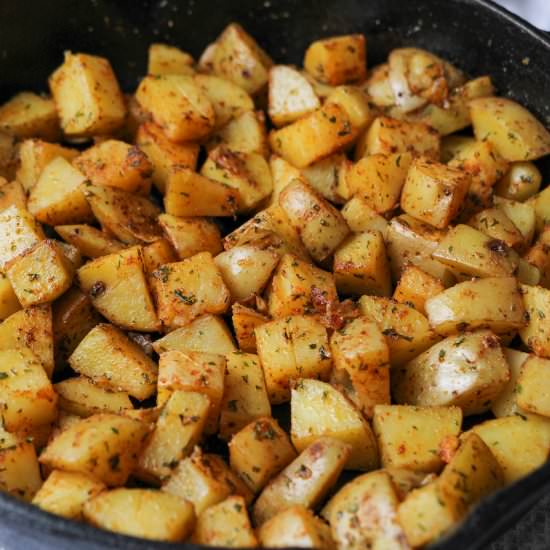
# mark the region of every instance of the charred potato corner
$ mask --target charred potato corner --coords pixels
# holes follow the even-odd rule
[[[6,153],[0,166],[0,489],[49,512],[112,531],[150,539],[229,547],[306,547],[326,550],[423,548],[456,528],[483,498],[535,470],[547,460],[550,442],[550,195],[536,161],[550,152],[550,132],[523,106],[497,95],[488,75],[467,75],[445,60],[416,47],[393,50],[383,65],[367,65],[368,40],[359,34],[322,38],[306,48],[302,67],[277,64],[240,25],[231,23],[198,60],[176,47],[156,43],[150,46],[147,72],[135,90],[121,90],[108,59],[69,51],[49,79],[50,96],[22,92],[0,107],[0,142]]]

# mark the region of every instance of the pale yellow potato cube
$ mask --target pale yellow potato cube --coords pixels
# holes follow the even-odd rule
[[[517,396],[516,398],[517,404],[520,408],[528,412],[541,415],[546,417],[550,416],[550,394],[548,391],[548,381],[550,378],[550,361],[537,357],[530,357],[522,364],[515,389]]]
[[[511,200],[522,202],[528,199],[539,191],[542,181],[542,175],[539,169],[533,162],[527,161],[518,161],[510,164],[509,168],[505,175],[499,180],[494,189],[496,195]]]
[[[0,274],[0,321],[2,321],[21,309],[21,305],[17,297],[9,280],[5,274]]]
[[[372,230],[377,230],[385,237],[388,227],[388,221],[382,216],[376,212],[367,199],[361,196],[354,196],[342,208],[341,213],[352,232],[357,233]]]
[[[518,380],[522,366],[527,359],[531,357],[529,354],[509,348],[503,348],[503,352],[510,370],[510,378],[508,382],[504,387],[498,396],[493,402],[491,409],[496,418],[511,416],[517,413],[526,414],[517,404],[517,397],[519,393]]]
[[[397,302],[411,305],[426,316],[425,304],[428,300],[446,290],[441,281],[437,278],[414,265],[407,265],[403,271],[394,292],[393,297]]]
[[[232,322],[240,351],[255,353],[257,349],[255,333],[255,328],[269,321],[269,317],[262,314],[251,308],[246,307],[241,304],[233,304],[232,309]]]
[[[147,73],[153,75],[177,74],[188,75],[194,73],[193,64],[194,66],[194,58],[188,53],[183,51],[176,47],[161,43],[154,43],[149,46],[148,55],[148,64]]]
[[[74,225],[60,225],[55,227],[55,230],[63,240],[79,249],[82,255],[89,258],[96,258],[122,250],[124,248],[124,244],[112,238],[106,233],[94,227],[83,224],[78,224]]]
[[[27,208],[27,196],[21,183],[16,180],[9,182],[0,176],[0,212],[14,205],[23,210]]]

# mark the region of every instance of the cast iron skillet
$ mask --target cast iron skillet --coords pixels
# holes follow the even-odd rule
[[[486,0],[197,0],[176,1],[171,0],[28,0],[0,2],[0,101],[23,89],[45,90],[47,76],[61,62],[64,49],[103,55],[110,59],[124,88],[132,91],[145,71],[147,46],[154,41],[167,41],[198,56],[206,44],[214,40],[228,22],[239,21],[278,62],[300,63],[305,49],[311,41],[320,37],[343,33],[363,32],[368,38],[368,58],[370,66],[383,60],[391,48],[407,45],[424,47],[452,61],[473,75],[490,74],[500,93],[517,99],[550,126],[550,107],[546,100],[550,87],[550,40],[542,33]],[[98,530],[45,513],[36,508],[0,494],[0,546],[6,550],[17,549],[35,550],[45,548],[91,550],[106,549],[197,548],[189,544],[155,544]],[[440,550],[480,549],[520,518],[550,487],[550,463],[525,479],[495,494],[475,509],[459,530],[432,548]]]

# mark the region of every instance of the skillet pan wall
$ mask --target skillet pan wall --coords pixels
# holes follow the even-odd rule
[[[301,63],[304,50],[311,41],[320,37],[351,32],[364,32],[368,39],[368,58],[370,66],[383,60],[392,48],[405,45],[424,47],[454,62],[473,75],[491,74],[501,95],[508,95],[531,109],[546,125],[550,125],[550,106],[546,98],[550,88],[550,40],[543,34],[485,0],[208,0],[59,0],[18,2],[5,0],[0,3],[0,101],[23,89],[45,91],[48,74],[61,63],[64,49],[99,54],[110,59],[124,89],[132,90],[145,71],[147,46],[154,41],[164,41],[179,46],[197,56],[231,20],[240,22],[278,62]],[[0,494],[0,546],[4,549],[38,550],[43,548],[93,550],[101,548],[134,549],[166,548],[195,549],[193,545],[154,544],[101,531],[61,519]],[[550,468],[550,463],[524,480],[492,496],[471,515],[461,529],[434,547],[439,550],[480,549],[529,509],[550,487]],[[550,176],[550,162],[542,169],[546,177]]]

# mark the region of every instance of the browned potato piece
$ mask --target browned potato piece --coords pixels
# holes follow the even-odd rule
[[[253,509],[253,517],[256,524],[261,525],[279,513],[294,505],[302,505],[306,507],[315,507],[323,498],[339,476],[350,455],[350,446],[338,440],[326,436],[317,440],[308,447],[276,477],[265,487],[255,503]]]
[[[305,183],[309,183],[319,193],[327,200],[337,204],[342,204],[342,198],[338,192],[338,185],[339,181],[345,179],[351,163],[344,154],[335,154],[312,164],[299,171],[300,177],[297,179],[305,179]]]
[[[85,189],[85,194],[95,216],[100,223],[103,229],[112,234],[123,242],[129,244],[138,244],[142,242],[153,242],[161,236],[161,232],[156,220],[161,211],[147,198],[135,195],[116,188],[86,184]]]
[[[304,67],[312,77],[321,82],[332,85],[337,85],[356,82],[361,83],[366,77],[366,40],[362,34],[352,34],[323,39],[313,42],[306,51],[304,61]]]
[[[96,258],[122,250],[124,246],[122,243],[112,238],[107,234],[91,226],[79,224],[80,225],[60,225],[55,227],[55,231],[60,235],[63,240],[78,248],[83,256],[90,258]]]
[[[527,325],[518,332],[522,340],[536,355],[550,359],[550,290],[537,286],[521,285],[521,291],[523,296],[523,300],[528,319]]]
[[[9,280],[5,274],[0,274],[0,321],[4,320],[14,313],[21,309],[21,304],[20,304]]]
[[[373,428],[377,438],[380,452],[382,465],[403,468],[423,472],[438,472],[444,463],[439,453],[460,434],[462,420],[462,410],[458,407],[425,407],[394,405],[377,405],[374,411]]]
[[[27,196],[21,184],[16,180],[9,182],[0,176],[0,212],[13,205],[23,210],[27,208]]]
[[[266,85],[268,78],[268,71],[272,64],[270,57],[259,46],[253,38],[237,23],[230,23],[216,41],[216,46],[212,54],[212,70],[215,74],[228,79],[238,85],[251,95],[257,93]]]
[[[206,218],[198,217],[188,217],[184,218],[168,214],[160,214],[158,217],[158,222],[170,243],[176,252],[179,259],[182,260],[189,258],[199,253],[208,252],[214,255],[220,252],[222,249],[221,237],[219,228],[214,222]]]
[[[550,361],[537,357],[529,357],[523,364],[517,381],[517,385],[515,389],[517,394],[517,405],[527,412],[541,415],[546,417],[550,416],[550,395],[548,392],[548,381],[550,378]]]
[[[519,161],[511,164],[509,169],[503,177],[499,181],[495,187],[495,194],[508,199],[522,202],[528,199],[539,191],[542,181],[542,175],[540,171],[534,163],[529,161]]]
[[[154,43],[149,46],[148,55],[148,64],[147,73],[154,75],[177,74],[189,75],[194,73],[193,67],[194,61],[192,56],[176,47],[161,43]]]
[[[0,131],[7,133],[21,139],[35,137],[54,141],[60,137],[59,122],[55,103],[49,98],[42,97],[31,92],[21,92],[2,105],[0,108]]]
[[[90,378],[98,385],[118,391],[125,391],[134,397],[143,400],[152,395],[156,389],[157,375],[157,366],[142,350],[138,345],[129,339],[118,329],[111,325],[105,324],[99,324],[90,331],[77,347],[69,359],[70,366],[77,372]]]
[[[502,240],[508,246],[520,250],[524,244],[524,239],[522,234],[512,221],[501,208],[494,207],[483,210],[469,220],[469,225],[495,239]]]
[[[531,356],[527,353],[508,348],[503,348],[503,352],[510,370],[510,379],[499,395],[494,401],[492,405],[491,410],[497,418],[509,416],[516,414],[523,414],[523,412],[517,403],[517,398],[520,391],[517,382],[523,365],[527,359]]]
[[[550,225],[550,187],[547,187],[529,199],[528,204],[534,208],[536,220],[536,231],[542,233],[546,225]]]
[[[147,245],[142,248],[142,258],[145,274],[149,276],[160,267],[165,264],[174,262],[178,259],[174,250],[170,243],[165,239],[160,239]]]
[[[426,301],[446,290],[440,280],[419,268],[414,265],[407,265],[403,271],[394,292],[393,297],[397,302],[411,305],[423,314],[426,315],[425,307]]]
[[[19,147],[15,145],[17,141],[15,137],[3,132],[0,132],[0,176],[10,180],[14,179],[19,165],[18,152]]]
[[[364,231],[375,230],[380,231],[385,238],[387,232],[388,226],[387,220],[376,212],[367,199],[361,196],[354,196],[342,208],[341,213],[352,232],[359,233]]]
[[[49,78],[49,85],[58,110],[63,130],[68,136],[91,136],[101,134],[107,135],[123,125],[126,114],[124,99],[109,61],[105,58],[78,53],[66,52],[64,62]]]
[[[144,272],[141,247],[131,247],[116,253],[103,256],[87,263],[78,270],[77,279],[81,290],[89,296],[95,308],[111,322],[123,328],[145,332],[159,330],[159,321],[148,287]]]
[[[223,281],[221,274],[209,252],[202,252],[182,261],[164,265],[153,273],[152,289],[156,299],[159,317],[164,325],[173,329],[187,324],[203,314],[220,314],[226,311],[230,302],[230,293]]]
[[[250,308],[246,307],[241,304],[233,304],[232,309],[232,320],[233,326],[239,347],[239,349],[245,352],[255,353],[257,348],[256,342],[255,331],[256,327],[269,322],[270,318]]]
[[[137,145],[147,156],[152,165],[153,170],[152,177],[153,182],[157,188],[161,193],[165,192],[166,183],[171,173],[183,169],[195,170],[199,149],[198,144],[188,143],[175,143],[169,140],[163,131],[161,127],[152,122],[146,122],[138,127],[135,140]]]
[[[201,89],[192,76],[185,75],[169,74],[170,75],[147,76],[141,81],[135,95],[138,102],[145,111],[150,112],[155,123],[159,125],[168,138],[175,142],[183,142],[203,138],[211,132],[215,123],[215,113],[211,102]]]

